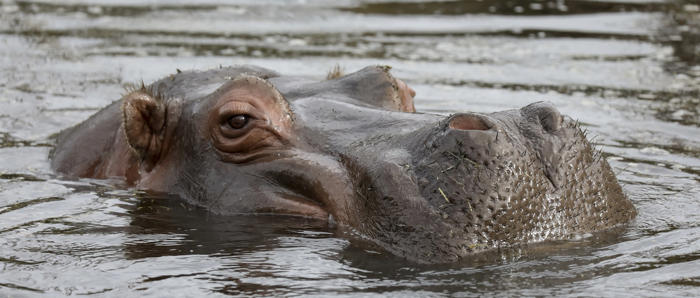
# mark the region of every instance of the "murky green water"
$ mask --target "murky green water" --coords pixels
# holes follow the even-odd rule
[[[95,294],[107,296],[299,295],[386,296],[700,296],[700,4],[696,1],[617,0],[585,1],[411,1],[400,3],[380,0],[302,1],[110,1],[102,0],[40,1],[0,1],[0,296]],[[88,180],[66,181],[54,176],[46,159],[53,143],[52,135],[82,120],[121,95],[125,84],[142,80],[149,82],[180,69],[201,69],[240,63],[256,64],[290,74],[321,78],[336,62],[350,72],[371,64],[388,64],[417,91],[417,109],[437,113],[460,111],[486,112],[519,107],[540,99],[554,102],[562,112],[580,120],[603,150],[640,214],[627,228],[564,242],[539,244],[523,251],[501,251],[449,266],[419,266],[352,244],[322,223],[302,219],[258,216],[220,217],[171,199],[150,197],[113,181]]]

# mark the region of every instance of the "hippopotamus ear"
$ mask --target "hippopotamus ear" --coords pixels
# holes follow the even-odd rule
[[[147,92],[145,88],[127,94],[124,99],[122,108],[123,114],[123,128],[129,145],[140,159],[146,170],[150,171],[159,158],[162,150],[165,129],[167,108],[162,99],[153,96]]]
[[[394,77],[390,72],[391,67],[387,66],[369,66],[351,74],[343,75],[339,68],[333,69],[327,76],[334,92],[345,94],[359,101],[375,106],[394,111],[411,112],[415,112],[414,101],[415,91],[400,79]],[[328,86],[324,86],[323,89],[328,89]]]

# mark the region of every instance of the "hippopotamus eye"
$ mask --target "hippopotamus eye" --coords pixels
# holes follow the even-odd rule
[[[235,129],[241,129],[245,127],[248,123],[250,118],[250,116],[242,114],[238,114],[240,115],[235,115],[231,117],[227,120],[228,125],[232,128]]]

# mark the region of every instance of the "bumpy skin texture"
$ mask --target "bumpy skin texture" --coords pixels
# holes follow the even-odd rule
[[[562,239],[574,234],[602,230],[630,221],[636,211],[624,194],[606,161],[596,154],[575,122],[559,113],[550,103],[537,102],[520,109],[487,114],[459,113],[447,117],[413,112],[413,91],[388,73],[388,67],[369,67],[352,74],[320,82],[292,76],[282,76],[270,70],[252,66],[236,66],[200,72],[180,72],[133,91],[79,125],[59,135],[51,166],[69,176],[101,178],[122,177],[139,188],[174,194],[217,213],[234,214],[266,213],[289,214],[325,219],[332,218],[339,228],[371,241],[393,253],[420,263],[453,262],[479,251],[553,239]]]

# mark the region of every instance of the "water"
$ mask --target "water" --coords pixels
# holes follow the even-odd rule
[[[615,0],[587,1],[411,1],[401,4],[382,0],[302,1],[129,1],[2,1],[0,9],[0,296],[68,295],[91,294],[98,296],[306,295],[377,296],[700,296],[700,4],[696,1]],[[477,256],[457,265],[419,266],[346,240],[323,223],[303,219],[257,216],[221,217],[171,199],[152,197],[114,181],[60,179],[49,169],[47,156],[56,133],[79,122],[121,95],[125,84],[141,81],[149,82],[180,69],[203,69],[239,63],[255,64],[287,73],[321,79],[336,63],[351,72],[369,64],[392,64],[394,73],[417,90],[417,110],[445,114],[455,111],[487,112],[520,107],[536,100],[551,100],[562,112],[580,120],[604,153],[640,214],[627,228],[585,236],[578,240],[533,245],[524,250],[509,250]]]

